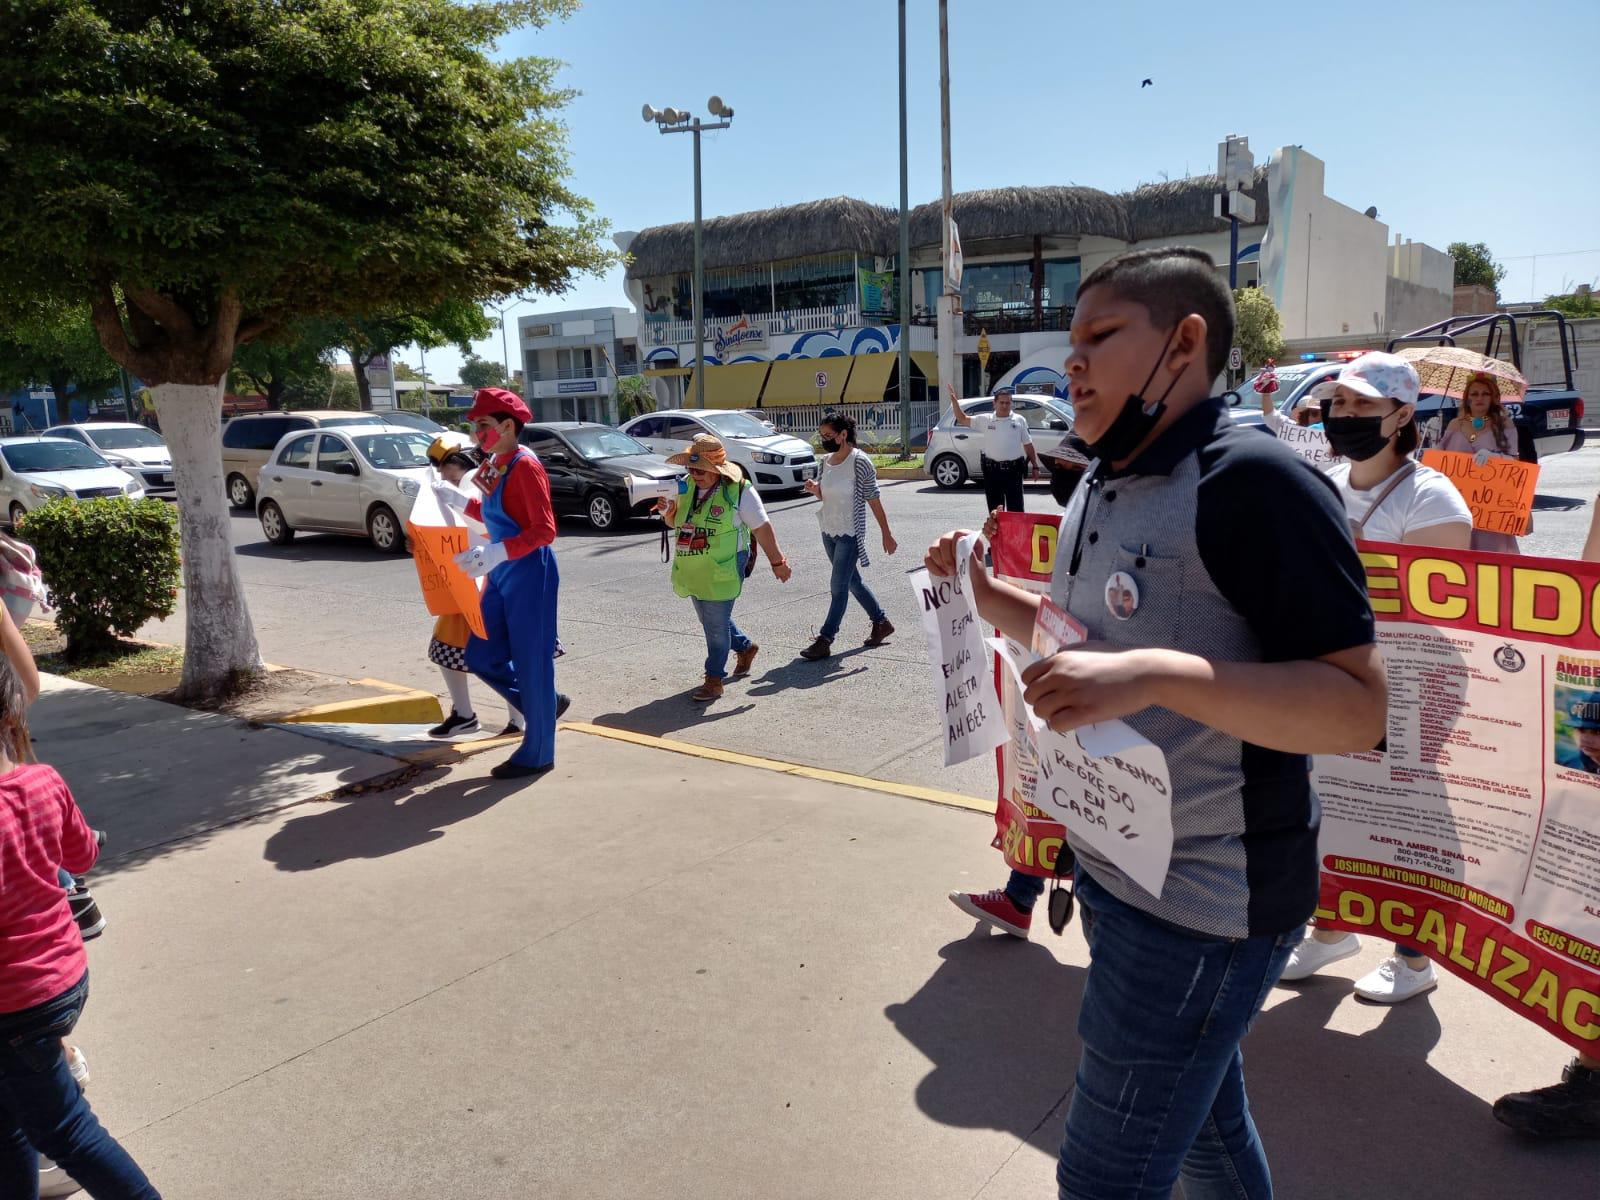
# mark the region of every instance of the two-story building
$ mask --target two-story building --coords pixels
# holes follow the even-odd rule
[[[618,379],[640,373],[636,314],[624,308],[610,307],[539,313],[518,318],[518,341],[521,353],[523,394],[535,420],[582,420],[615,423],[619,420],[616,395]]]
[[[898,216],[896,210],[843,196],[786,207],[710,219],[704,223],[706,404],[716,407],[774,408],[836,404],[894,405],[899,398]],[[956,351],[962,395],[974,395],[1005,382],[1025,389],[1064,391],[1063,367],[1077,285],[1089,271],[1127,249],[1183,243],[1205,249],[1226,272],[1230,247],[1228,223],[1213,216],[1218,179],[1207,176],[1150,184],[1119,195],[1080,186],[1015,187],[960,193],[952,200],[964,255]],[[1239,285],[1264,287],[1277,303],[1286,338],[1374,336],[1450,315],[1449,257],[1416,243],[1391,244],[1374,207],[1361,212],[1323,194],[1324,163],[1298,146],[1277,150],[1248,189],[1257,206],[1255,220],[1239,230]],[[660,406],[680,405],[693,394],[692,225],[655,226],[618,240],[631,257],[624,286],[638,313],[639,354]],[[937,384],[935,301],[942,287],[940,205],[935,201],[911,213],[911,399],[923,401]],[[980,336],[990,350],[986,368],[978,358]]]

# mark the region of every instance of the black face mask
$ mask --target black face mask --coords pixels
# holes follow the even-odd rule
[[[836,438],[821,437],[820,442],[822,449],[830,453],[836,452],[839,448],[840,444]]]
[[[1142,388],[1128,397],[1119,413],[1104,434],[1096,441],[1084,443],[1088,451],[1094,457],[1110,463],[1128,458],[1154,428],[1164,414],[1166,400],[1181,375],[1174,377],[1159,400],[1148,405],[1143,396],[1158,372],[1177,330],[1176,325],[1168,336],[1158,359]]]
[[[1366,461],[1385,451],[1395,434],[1385,435],[1382,428],[1387,416],[1350,416],[1346,417],[1325,417],[1322,423],[1331,449],[1336,454],[1355,462]]]

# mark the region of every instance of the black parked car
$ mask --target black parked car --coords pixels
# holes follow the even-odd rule
[[[667,464],[664,456],[652,453],[635,439],[610,426],[596,423],[563,421],[531,424],[524,427],[519,440],[537,454],[550,480],[553,504],[557,513],[582,513],[596,530],[612,530],[629,518],[649,515],[654,502],[631,503],[627,481],[630,475],[654,480],[673,479],[684,472]]]

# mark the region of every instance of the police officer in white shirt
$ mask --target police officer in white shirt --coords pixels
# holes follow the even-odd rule
[[[991,512],[1003,505],[1008,511],[1024,511],[1023,480],[1025,471],[1038,472],[1039,464],[1026,420],[1012,411],[1013,389],[1005,385],[993,395],[994,413],[970,416],[964,412],[951,387],[953,416],[956,423],[973,429],[983,435],[982,468],[987,510]]]

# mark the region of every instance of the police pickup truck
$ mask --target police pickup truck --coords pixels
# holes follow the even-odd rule
[[[1521,400],[1505,404],[1518,430],[1520,457],[1527,462],[1583,448],[1586,436],[1581,426],[1585,402],[1572,385],[1576,348],[1562,314],[1552,311],[1519,314],[1463,315],[1389,341],[1389,352],[1411,345],[1458,345],[1458,339],[1492,357],[1507,359],[1527,376],[1523,363],[1526,322],[1547,319],[1558,322],[1560,333],[1560,366],[1554,379],[1529,378],[1529,389]],[[1346,362],[1366,351],[1352,350],[1326,355],[1308,355],[1275,368],[1278,387],[1273,395],[1279,412],[1287,418],[1315,384],[1334,377]],[[1459,400],[1425,392],[1419,399],[1415,418],[1424,448],[1438,444],[1450,421],[1459,413]],[[1234,421],[1266,430],[1254,385],[1260,374],[1245,383],[1232,414]]]

